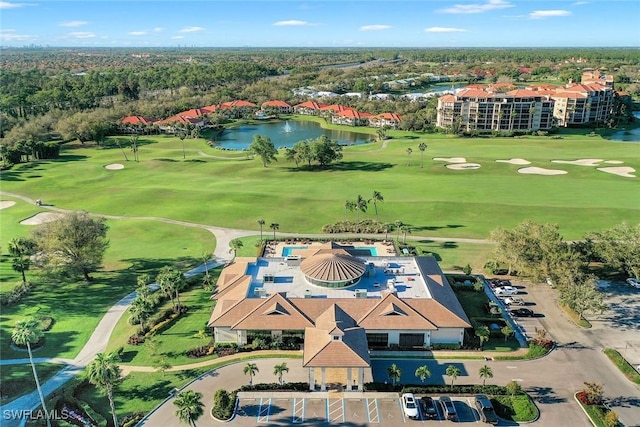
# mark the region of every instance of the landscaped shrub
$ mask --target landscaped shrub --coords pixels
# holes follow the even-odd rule
[[[204,346],[200,346],[190,349],[186,352],[186,355],[191,358],[198,358],[207,356],[213,354],[214,350],[214,347],[210,345],[206,345]]]
[[[439,385],[405,385],[400,392],[404,393],[425,394],[450,394],[472,395],[482,393],[489,395],[503,395],[507,394],[505,387],[496,385],[487,385],[483,387],[482,385],[454,385],[452,389],[450,385],[437,384]]]
[[[127,343],[127,344],[136,346],[139,345],[143,344],[145,341],[145,336],[143,335],[139,335],[136,333],[128,338]]]
[[[235,407],[236,395],[236,391],[230,394],[224,389],[217,389],[214,395],[213,402],[212,415],[216,418],[220,420],[226,420],[230,419],[233,414]]]
[[[40,328],[43,332],[45,331],[49,331],[52,327],[54,323],[54,319],[52,317],[48,316],[38,316],[37,319],[40,323]]]
[[[8,306],[13,305],[19,302],[25,295],[29,293],[32,287],[29,282],[25,283],[21,283],[15,286],[10,292],[0,294],[0,305]]]
[[[249,384],[244,385],[240,387],[239,391],[309,391],[309,384],[302,382],[294,382],[290,383],[262,383],[249,385]]]
[[[371,219],[365,219],[358,222],[344,221],[340,221],[336,223],[324,225],[322,229],[323,233],[343,233],[347,232],[354,233],[367,233],[384,234],[393,231],[393,227],[384,224]]]
[[[430,348],[432,350],[460,350],[461,347],[460,344],[449,344],[444,343],[440,344],[432,344]]]

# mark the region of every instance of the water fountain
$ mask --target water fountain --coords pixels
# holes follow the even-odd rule
[[[284,127],[283,126],[283,131],[286,133],[290,133],[294,130],[293,129],[288,122],[289,121],[286,121]]]

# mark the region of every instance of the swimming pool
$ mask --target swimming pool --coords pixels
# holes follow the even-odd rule
[[[346,251],[350,254],[354,256],[362,256],[366,257],[371,256],[378,256],[376,247],[356,246],[352,248],[345,248]]]
[[[282,253],[282,257],[284,257],[292,255],[294,250],[295,251],[300,250],[304,250],[308,249],[308,246],[287,246],[283,248]]]

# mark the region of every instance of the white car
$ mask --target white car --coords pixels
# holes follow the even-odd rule
[[[632,278],[628,278],[627,280],[626,278],[626,283],[635,288],[640,289],[640,279]]]
[[[416,419],[419,417],[417,403],[413,394],[411,393],[404,393],[402,396],[402,405],[404,413],[407,418]]]
[[[510,286],[505,286],[501,287],[498,287],[494,289],[495,294],[498,295],[514,295],[518,294],[518,289],[514,287]]]
[[[526,305],[526,303],[523,298],[519,297],[508,297],[503,300],[506,305],[522,305],[520,306]]]

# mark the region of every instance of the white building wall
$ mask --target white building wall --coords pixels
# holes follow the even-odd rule
[[[441,328],[431,332],[431,344],[458,344],[462,345],[464,336],[464,328]]]
[[[214,339],[216,343],[220,342],[221,343],[237,343],[237,335],[236,331],[232,331],[227,327],[214,327]]]

